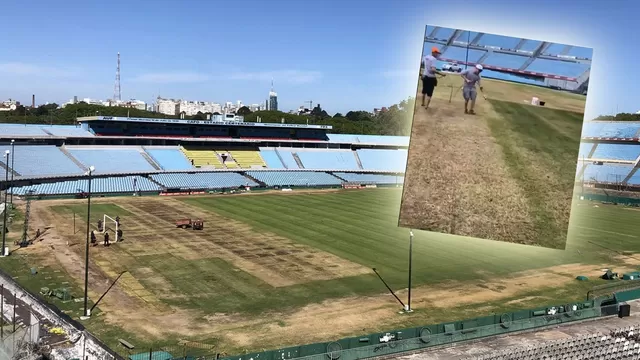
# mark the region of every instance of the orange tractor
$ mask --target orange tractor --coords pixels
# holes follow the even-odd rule
[[[191,228],[194,230],[202,230],[204,226],[204,224],[202,220],[198,219],[181,219],[176,222],[176,227],[185,229],[187,228]]]

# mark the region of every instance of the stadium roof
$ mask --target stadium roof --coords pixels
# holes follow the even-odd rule
[[[130,122],[147,123],[160,123],[169,124],[192,125],[221,126],[234,126],[257,127],[295,128],[316,129],[330,130],[333,127],[329,125],[316,125],[281,123],[255,123],[240,121],[226,121],[204,120],[167,119],[149,118],[117,117],[107,116],[92,116],[88,117],[80,117],[76,119],[80,123],[100,121]]]

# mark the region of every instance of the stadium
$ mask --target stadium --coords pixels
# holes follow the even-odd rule
[[[14,204],[5,238],[11,254],[0,261],[4,320],[13,320],[15,334],[36,324],[20,311],[16,330],[16,306],[27,305],[40,321],[63,328],[62,334],[42,330],[38,332],[58,358],[137,359],[357,359],[420,352],[413,357],[435,358],[536,359],[546,356],[597,354],[611,358],[633,358],[639,351],[630,327],[639,323],[626,306],[640,297],[635,254],[639,252],[634,208],[612,205],[613,191],[632,192],[639,151],[633,140],[640,124],[586,121],[579,146],[581,123],[558,114],[547,120],[572,136],[552,136],[542,133],[551,151],[575,146],[574,158],[555,165],[575,168],[579,149],[583,163],[569,181],[586,192],[577,192],[566,251],[422,232],[410,238],[408,229],[397,227],[401,192],[407,159],[408,137],[332,134],[329,126],[247,123],[241,118],[199,121],[98,116],[77,118],[77,126],[0,124],[0,151],[11,154],[0,162],[8,202]],[[548,334],[552,326],[554,334],[510,342],[498,350],[476,339],[520,339],[528,334]],[[84,306],[85,250],[90,252],[87,276],[89,317]],[[179,228],[183,220],[205,224],[200,230]],[[97,243],[86,248],[90,230],[97,234]],[[520,99],[514,100],[513,108],[528,114]],[[412,312],[401,311],[410,295]],[[111,236],[110,246],[102,246],[104,233]],[[508,86],[496,81],[495,92]],[[406,285],[410,268],[412,286]],[[612,183],[609,174],[619,174]]]

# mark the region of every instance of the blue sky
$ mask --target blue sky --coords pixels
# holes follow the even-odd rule
[[[414,94],[425,25],[429,24],[592,47],[594,56],[587,109],[587,117],[618,111],[634,112],[640,109],[638,98],[640,83],[632,74],[640,52],[631,42],[640,32],[633,19],[640,7],[637,2],[616,0],[609,2],[569,0],[540,0],[535,3],[486,0],[476,2],[407,0],[382,1],[366,0],[286,0],[114,1],[4,1],[0,19],[4,39],[0,57],[0,99],[13,98],[29,104],[33,92],[38,102],[63,102],[74,96],[106,99],[113,95],[117,51],[122,54],[122,99],[137,98],[148,102],[157,96],[221,102],[241,100],[245,103],[264,103],[273,76],[281,110],[295,109],[308,100],[319,103],[330,113],[387,106]]]

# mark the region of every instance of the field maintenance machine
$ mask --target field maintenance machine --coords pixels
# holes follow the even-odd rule
[[[202,230],[204,226],[204,224],[202,220],[198,219],[183,219],[176,221],[176,227],[185,229],[188,228],[192,228],[192,230]]]

